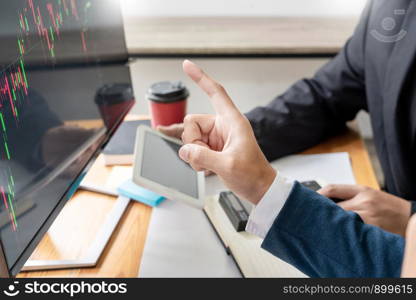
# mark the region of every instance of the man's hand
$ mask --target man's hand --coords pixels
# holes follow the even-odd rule
[[[404,236],[411,212],[411,206],[410,202],[390,194],[359,185],[328,185],[317,192],[329,198],[338,198],[344,200],[338,203],[339,206],[346,210],[353,211],[360,215],[365,223],[377,226],[387,231]]]
[[[184,61],[183,68],[188,76],[197,83],[202,90],[208,95],[217,115],[189,115],[185,117],[182,139],[185,145],[180,149],[179,154],[182,159],[187,162],[197,171],[207,170],[216,173],[226,185],[230,189],[238,196],[255,204],[259,202],[275,179],[276,172],[267,161],[258,145],[250,124],[246,117],[240,113],[222,86],[213,80],[197,66],[189,61]]]

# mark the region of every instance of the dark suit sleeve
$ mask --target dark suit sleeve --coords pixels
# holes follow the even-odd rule
[[[358,215],[344,210],[330,200],[302,186],[296,182],[290,195],[281,211],[267,234],[262,246],[266,250],[297,268],[309,276],[314,277],[399,277],[402,263],[404,248],[404,240],[401,236],[392,234],[370,225],[364,224]]]
[[[412,216],[414,214],[416,214],[416,201],[413,200],[409,202],[411,202],[411,212]]]
[[[252,126],[260,146],[268,159],[273,160],[282,156],[300,151],[319,143],[324,139],[338,133],[345,128],[346,122],[353,119],[360,110],[367,110],[364,71],[364,52],[368,14],[371,3],[369,2],[353,35],[337,56],[319,70],[313,78],[298,81],[282,95],[276,98],[266,106],[257,108],[246,114]]]

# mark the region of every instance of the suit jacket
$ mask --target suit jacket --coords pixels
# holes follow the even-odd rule
[[[319,70],[313,78],[300,80],[282,95],[273,100],[269,105],[257,108],[247,114],[263,152],[269,160],[303,150],[343,130],[347,121],[353,120],[360,110],[367,110],[371,116],[375,145],[386,179],[386,189],[391,193],[409,200],[416,200],[416,169],[415,136],[408,135],[416,126],[416,116],[409,113],[411,104],[416,100],[415,86],[412,74],[415,73],[414,60],[416,43],[416,1],[406,0],[376,0],[368,2],[360,21],[353,35],[339,54]]]
[[[289,197],[262,243],[262,247],[274,255],[293,265],[309,276],[314,277],[399,277],[402,263],[404,248],[404,238],[384,231],[375,226],[364,224],[358,215],[344,210],[330,200],[304,187],[296,182]]]

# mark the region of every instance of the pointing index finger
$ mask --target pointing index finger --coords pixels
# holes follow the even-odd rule
[[[183,67],[184,71],[193,81],[197,83],[200,88],[208,95],[212,103],[215,110],[218,114],[224,114],[233,112],[238,112],[238,110],[231,99],[228,95],[224,88],[218,83],[211,78],[200,68],[195,64],[188,60],[184,60]]]

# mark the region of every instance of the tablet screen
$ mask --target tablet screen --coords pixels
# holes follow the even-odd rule
[[[192,169],[187,163],[180,159],[178,152],[181,146],[170,141],[166,140],[161,137],[150,132],[146,131],[145,134],[144,141],[142,165],[140,172],[142,177],[190,196],[194,198],[198,198],[198,181],[197,172]]]

